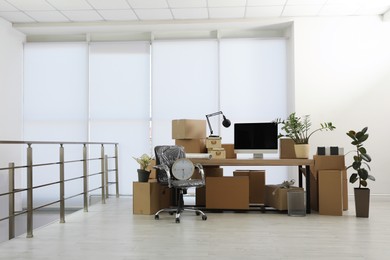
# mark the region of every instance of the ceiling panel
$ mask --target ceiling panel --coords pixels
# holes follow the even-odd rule
[[[79,21],[83,22],[92,21],[102,21],[103,19],[96,11],[90,10],[81,10],[77,11],[62,11],[62,13],[72,21],[76,22]]]
[[[3,0],[0,0],[0,11],[16,11],[19,10],[7,2]]]
[[[246,0],[208,0],[208,6],[211,7],[244,7],[246,4]]]
[[[247,5],[250,6],[284,6],[286,2],[286,0],[247,0]]]
[[[50,5],[47,1],[43,0],[8,0],[6,1],[20,10],[25,11],[36,11],[51,10],[55,10],[55,8]]]
[[[263,6],[261,7],[247,7],[246,12],[246,17],[249,18],[255,18],[260,16],[263,17],[280,17],[283,11],[283,6]]]
[[[99,10],[98,12],[105,20],[110,21],[124,21],[128,20],[130,21],[134,20],[138,20],[137,16],[135,14],[132,10],[128,9],[130,10]]]
[[[130,6],[126,0],[88,0],[89,3],[96,9],[114,10],[115,9],[130,9]]]
[[[61,0],[45,0],[48,2],[53,5],[56,9],[61,10],[89,10],[93,9],[91,5],[86,1],[84,0],[65,0],[67,1]]]
[[[129,4],[130,4],[132,8],[138,8],[142,9],[147,8],[157,9],[162,8],[168,8],[168,5],[166,0],[127,0]]]
[[[141,20],[169,20],[173,19],[171,11],[168,9],[136,9],[135,12],[140,19]]]
[[[69,22],[70,20],[64,16],[61,12],[57,11],[29,11],[27,12],[26,12],[29,16],[35,19],[36,21],[41,22]]]
[[[245,7],[227,7],[223,8],[209,8],[209,15],[211,19],[231,18],[244,18],[245,14]]]
[[[8,21],[15,23],[22,23],[37,22],[23,12],[0,12],[0,16]]]
[[[323,5],[306,5],[302,6],[298,5],[293,5],[291,6],[285,6],[282,16],[317,16],[320,11]]]
[[[205,0],[167,0],[168,4],[170,8],[194,8],[207,7],[207,1]]]
[[[0,17],[13,23],[32,23],[29,25],[23,26],[32,30],[47,26],[39,23],[48,21],[57,22],[67,22],[115,21],[127,21],[136,22],[152,21],[157,24],[156,20],[196,20],[205,21],[213,19],[258,19],[278,17],[323,16],[368,15],[381,15],[390,9],[390,0],[0,0]],[[56,28],[52,26],[51,30],[55,32]]]
[[[198,8],[186,9],[182,8],[180,9],[172,9],[172,11],[174,19],[208,19],[208,12],[207,8]]]

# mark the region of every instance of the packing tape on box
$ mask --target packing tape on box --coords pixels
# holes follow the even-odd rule
[[[212,155],[207,153],[186,153],[186,158],[202,159],[211,159]]]

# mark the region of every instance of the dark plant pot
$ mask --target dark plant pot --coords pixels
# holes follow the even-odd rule
[[[369,211],[370,193],[370,189],[368,188],[354,188],[355,201],[356,217],[361,217],[368,218],[369,216]]]
[[[141,182],[148,182],[150,173],[150,171],[143,170],[141,169],[137,169],[138,175],[138,181]]]

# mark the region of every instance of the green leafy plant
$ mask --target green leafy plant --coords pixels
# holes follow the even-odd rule
[[[143,154],[142,156],[138,158],[134,157],[133,158],[139,163],[141,171],[142,170],[146,170],[146,169],[150,164],[153,159],[154,158],[146,154]]]
[[[354,183],[359,180],[359,188],[367,186],[367,179],[374,181],[376,180],[372,175],[368,174],[371,169],[369,163],[371,162],[371,158],[363,144],[368,138],[369,136],[367,132],[368,127],[364,127],[361,131],[355,132],[357,131],[351,130],[346,133],[352,140],[351,144],[355,146],[355,150],[350,152],[354,152],[353,161],[351,165],[346,168],[349,169],[351,168],[355,171],[351,175],[349,179],[350,183]]]
[[[312,131],[309,131],[312,125],[310,119],[310,115],[306,115],[302,117],[298,117],[295,112],[290,114],[286,120],[277,119],[275,122],[282,125],[281,129],[286,133],[284,134],[279,134],[278,138],[283,137],[288,137],[292,139],[296,144],[309,144],[309,138],[315,133],[319,131],[333,131],[336,127],[330,122],[321,123],[319,128]]]

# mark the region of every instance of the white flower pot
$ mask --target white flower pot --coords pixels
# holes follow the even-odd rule
[[[305,159],[309,158],[310,149],[310,145],[308,144],[295,144],[294,146],[296,157],[296,158],[300,158]]]

